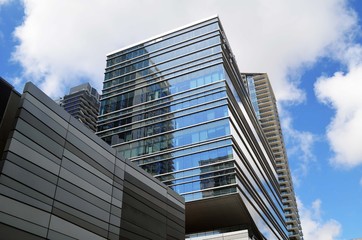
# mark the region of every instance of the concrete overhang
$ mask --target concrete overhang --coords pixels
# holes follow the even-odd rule
[[[238,192],[231,194],[188,202],[185,203],[186,215],[186,234],[190,234],[200,232],[205,232],[225,228],[239,226],[243,229],[248,229],[250,234],[254,234],[257,239],[263,239],[262,234],[257,230],[256,226],[249,213]]]

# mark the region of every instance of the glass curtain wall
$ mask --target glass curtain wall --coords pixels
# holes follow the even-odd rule
[[[195,201],[231,194],[239,194],[249,208],[253,210],[254,220],[260,228],[267,226],[266,233],[282,240],[286,235],[286,229],[283,220],[280,198],[275,169],[269,150],[260,138],[255,117],[250,105],[250,101],[244,101],[247,96],[238,70],[218,17],[211,18],[142,43],[112,53],[107,56],[107,64],[103,88],[97,134],[125,157],[136,163],[184,197],[186,202]]]
[[[235,170],[232,161],[232,150],[230,138],[230,126],[228,118],[228,107],[225,78],[226,73],[223,64],[219,23],[216,18],[198,25],[168,35],[160,39],[142,44],[108,56],[101,106],[101,113],[98,123],[98,135],[115,148],[121,154],[138,164],[147,171],[168,185],[189,200],[199,199],[205,197],[236,191]]]

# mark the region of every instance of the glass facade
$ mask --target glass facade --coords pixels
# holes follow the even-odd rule
[[[256,92],[254,81],[252,76],[248,76],[246,77],[247,79],[248,87],[250,99],[254,110],[258,119],[260,119],[260,115]]]
[[[249,101],[238,70],[218,17],[213,17],[146,42],[107,55],[107,64],[103,89],[97,135],[115,148],[118,152],[137,164],[185,198],[186,202],[200,201],[237,193],[256,214],[253,220],[258,227],[266,225],[271,226],[262,233],[277,239],[285,239],[287,233],[284,220],[274,161],[257,127]]]

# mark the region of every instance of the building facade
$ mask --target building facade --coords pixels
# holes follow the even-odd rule
[[[197,237],[213,234],[225,234],[229,232],[247,231],[248,239],[288,239],[288,233],[285,222],[277,171],[273,154],[264,136],[252,107],[235,60],[218,17],[214,16],[108,54],[97,128],[97,134],[108,143],[119,153],[138,165],[184,197],[186,202],[186,232],[188,237]]]
[[[57,101],[60,105],[64,107],[64,109],[74,117],[80,121],[84,124],[94,132],[96,131],[96,124],[97,118],[99,111],[100,102],[99,101],[99,94],[96,89],[92,87],[89,83],[86,83],[73,87],[69,90],[69,94],[65,95],[64,98]]]
[[[184,223],[185,219],[184,201],[179,195],[134,164],[116,153],[116,151],[58,105],[32,84],[28,82],[22,95],[15,99],[7,98],[7,102],[12,101],[12,107],[6,109],[2,115],[0,129],[6,129],[6,146],[1,153],[0,170],[0,238],[10,240],[24,239],[29,240],[52,239],[64,240],[79,239],[138,239],[142,240],[151,239],[185,239]],[[12,123],[3,125],[4,118]]]
[[[7,137],[11,129],[12,123],[13,125],[13,120],[16,114],[17,110],[18,103],[20,99],[21,95],[14,89],[12,85],[9,84],[6,80],[1,77],[0,78],[0,134],[0,154],[2,153],[5,147],[7,141]]]
[[[279,117],[276,100],[267,73],[241,73],[248,88],[250,98],[252,105],[260,124],[274,155],[275,161],[277,166],[277,170],[282,197],[282,201],[284,205],[284,211],[287,224],[287,228],[289,232],[289,238],[298,240],[303,239],[303,237],[295,195],[285,146],[281,127]]]

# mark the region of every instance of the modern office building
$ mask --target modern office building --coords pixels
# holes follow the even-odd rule
[[[1,94],[4,85],[7,89],[7,97],[1,97],[0,107],[4,102],[7,106],[5,111],[1,111],[0,128],[2,137],[6,134],[6,145],[1,153],[0,170],[0,239],[13,240],[24,239],[29,240],[52,239],[60,240],[83,239],[138,239],[142,240],[151,239],[185,239],[185,210],[183,198],[130,161],[126,160],[85,126],[65,111],[31,83],[26,84],[22,97],[0,79]]]
[[[272,151],[264,135],[251,105],[248,93],[218,17],[214,16],[113,52],[108,55],[102,94],[97,134],[108,143],[120,154],[137,164],[184,197],[186,202],[186,232],[188,238],[213,238],[209,235],[221,236],[236,235],[243,239],[288,239],[288,233],[285,221],[276,165]]]
[[[64,109],[74,117],[83,123],[94,132],[96,131],[96,126],[97,118],[99,111],[100,102],[99,101],[99,94],[96,89],[92,87],[89,83],[85,83],[80,85],[73,87],[69,90],[69,94],[66,95],[61,99],[57,101],[60,105],[64,107]]]
[[[282,201],[284,205],[284,210],[287,226],[289,233],[289,238],[298,240],[303,239],[303,236],[296,201],[287,155],[280,123],[276,99],[267,74],[265,73],[241,73],[247,86],[252,105],[263,131],[272,150],[277,167],[277,170],[282,197]]]

